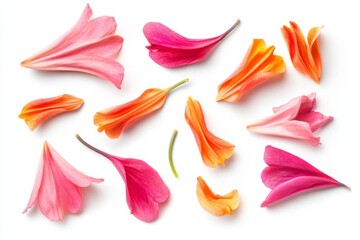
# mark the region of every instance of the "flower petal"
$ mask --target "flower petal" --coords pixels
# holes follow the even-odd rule
[[[146,47],[149,51],[150,58],[158,64],[164,67],[173,68],[192,64],[203,61],[214,49],[220,41],[226,37],[240,22],[239,19],[233,26],[224,33],[216,37],[205,39],[189,39],[179,34],[162,24],[157,22],[150,22],[146,24],[143,29],[144,34],[150,44],[150,45]]]
[[[145,90],[139,97],[135,99],[124,104],[108,108],[98,112],[94,116],[94,123],[98,128],[99,132],[105,131],[108,137],[113,138],[118,138],[121,134],[124,129],[129,126],[153,112],[160,109],[164,104],[170,91],[180,85],[188,81],[188,79],[184,79],[184,80],[166,89],[158,89],[154,88]]]
[[[285,64],[281,56],[273,55],[274,46],[266,47],[264,40],[260,39],[254,39],[252,44],[242,62],[236,70],[224,81],[218,86],[218,94],[216,100],[220,101],[237,102],[249,90],[271,79],[281,76],[285,71]]]
[[[302,159],[294,155],[280,149],[270,146],[265,147],[264,160],[268,166],[262,171],[261,178],[264,184],[272,190],[260,207],[266,207],[286,197],[305,191],[313,189],[340,186],[346,186],[331,177],[330,177]]]
[[[91,9],[88,4],[84,10],[82,15],[79,20],[71,30],[46,49],[39,53],[23,61],[21,65],[25,67],[41,70],[56,71],[76,71],[83,72],[98,76],[111,82],[117,87],[120,88],[123,79],[124,71],[122,65],[113,59],[119,54],[123,43],[123,38],[114,34],[117,26],[113,17],[103,16],[90,20],[92,13]]]
[[[128,206],[132,214],[139,219],[146,222],[150,222],[156,220],[159,214],[159,204],[164,202],[170,197],[170,192],[168,188],[161,178],[158,172],[145,162],[141,160],[130,158],[124,158],[115,156],[102,151],[92,146],[86,142],[78,135],[76,135],[79,141],[89,148],[109,159],[113,164],[120,174],[124,181],[126,186],[126,198]]]
[[[185,111],[185,118],[193,133],[198,147],[201,154],[202,159],[206,166],[211,167],[215,167],[219,164],[225,167],[225,160],[231,157],[233,153],[235,147],[234,145],[219,138],[212,134],[207,128],[204,117],[201,105],[197,100],[194,100],[189,96],[187,103]]]
[[[221,196],[222,195],[214,194],[212,191],[200,175],[197,179],[197,184],[196,191],[198,200],[201,206],[207,211],[212,214],[216,216],[231,215],[239,206],[239,201],[240,203],[239,196],[237,190],[234,190],[225,195]]]
[[[20,113],[19,118],[24,119],[30,130],[33,130],[46,121],[51,118],[59,114],[66,112],[75,110],[81,107],[84,101],[81,99],[71,95],[64,94],[59,96],[49,98],[45,98],[34,100],[25,105]]]
[[[322,67],[320,54],[320,50],[317,39],[319,32],[322,27],[319,27],[311,29],[308,35],[308,41],[307,43],[300,29],[296,23],[290,21],[290,28],[284,25],[281,29],[282,34],[286,44],[293,64],[296,70],[312,79],[319,84],[322,70]]]

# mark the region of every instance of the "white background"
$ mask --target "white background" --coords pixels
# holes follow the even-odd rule
[[[360,209],[359,138],[360,131],[359,110],[359,18],[357,1],[344,0],[340,1],[210,1],[142,1],[138,0],[89,1],[95,17],[105,15],[114,16],[118,24],[117,33],[125,38],[124,45],[118,60],[125,68],[125,76],[121,91],[106,81],[86,74],[41,72],[20,67],[21,61],[46,47],[70,28],[79,18],[87,2],[81,1],[9,0],[0,2],[0,107],[1,111],[0,208],[0,239],[183,239],[187,237],[205,239],[360,239],[359,222]],[[68,214],[63,222],[51,222],[35,207],[26,214],[21,214],[31,193],[43,144],[46,139],[67,161],[85,174],[106,179],[103,183],[93,185],[85,193],[86,200],[82,212],[76,215]],[[290,198],[271,208],[259,208],[269,191],[260,180],[261,170],[266,166],[263,160],[264,147],[269,144],[297,155],[331,176],[351,187],[352,192],[342,187],[310,192]],[[84,147],[73,137],[77,132],[91,144],[114,155],[143,159],[156,168],[171,191],[171,198],[162,208],[158,220],[152,223],[144,223],[132,216],[126,204],[123,180],[108,160]],[[322,145],[315,147],[293,140],[257,135],[247,131],[245,125],[272,114],[271,108],[285,103],[296,96],[317,92],[317,110],[335,119],[315,134],[321,137]],[[205,38],[217,36],[227,30],[239,17],[242,21],[239,27],[223,41],[205,62],[177,69],[165,69],[151,60],[145,47],[148,43],[142,32],[143,25],[151,20],[161,22],[181,34],[190,38]],[[284,57],[287,68],[284,78],[255,89],[237,104],[216,103],[217,87],[240,63],[253,38],[263,38],[268,46],[275,45],[275,53]],[[111,140],[103,133],[98,133],[92,121],[94,112],[134,99],[149,87],[164,88],[189,76],[190,82],[172,92],[163,108],[126,131],[118,140]],[[323,63],[323,74],[319,85],[299,74],[292,65],[279,29],[290,20],[297,22],[305,34],[312,27],[323,25],[320,40]],[[208,128],[216,135],[236,145],[234,156],[228,161],[225,168],[210,169],[203,164],[191,131],[184,118],[185,103],[189,95],[202,104]],[[32,132],[18,116],[25,103],[38,98],[56,96],[66,93],[85,99],[85,105],[78,111],[58,116]],[[197,202],[195,190],[197,176],[202,176],[216,194],[224,194],[236,188],[241,196],[240,208],[231,216],[215,217],[203,210]],[[180,176],[177,180],[170,170],[167,155],[168,144],[174,128],[179,130],[174,149],[174,162]]]

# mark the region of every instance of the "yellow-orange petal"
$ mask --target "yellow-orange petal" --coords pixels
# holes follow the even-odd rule
[[[218,86],[218,94],[216,100],[221,101],[235,102],[239,101],[241,97],[251,89],[271,79],[281,76],[285,71],[285,64],[282,57],[273,54],[275,47],[273,46],[267,47],[263,39],[254,39],[243,60],[239,67],[224,81]]]
[[[322,71],[322,64],[318,39],[319,34],[322,27],[318,27],[312,28],[309,32],[306,40],[301,30],[298,25],[294,22],[290,21],[290,28],[284,25],[281,29],[282,34],[288,49],[291,60],[296,70],[308,77],[319,83]]]
[[[185,114],[185,118],[193,133],[196,140],[197,145],[201,155],[202,159],[206,166],[211,167],[215,167],[219,164],[225,167],[225,160],[231,157],[234,151],[235,145],[217,137],[210,132],[207,128],[204,117],[201,105],[198,101],[193,99],[189,97],[186,105]]]
[[[215,194],[213,192],[202,178],[200,175],[197,179],[197,184],[196,191],[198,200],[200,204],[205,210],[214,215],[217,216],[231,215],[239,206],[240,202],[239,195],[237,191],[238,190],[234,190],[225,195],[221,195]]]
[[[51,118],[59,114],[66,112],[75,110],[81,107],[84,100],[68,94],[64,94],[59,96],[48,98],[37,99],[30,102],[25,105],[18,117],[25,121],[28,126],[30,130],[33,130],[46,121]]]
[[[98,128],[99,132],[105,131],[106,135],[110,138],[119,138],[123,130],[137,121],[161,108],[164,104],[166,100],[169,93],[174,89],[184,83],[188,81],[188,78],[181,81],[168,88],[164,89],[151,88],[146,90],[137,98],[124,104],[119,105],[105,109],[96,113],[94,116],[94,123]]]

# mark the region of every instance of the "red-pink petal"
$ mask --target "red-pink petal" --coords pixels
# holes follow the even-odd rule
[[[158,64],[165,67],[172,68],[193,64],[202,61],[212,52],[219,42],[223,39],[240,23],[239,19],[231,28],[224,33],[216,37],[205,39],[193,39],[187,38],[179,34],[162,24],[155,22],[146,23],[143,29],[144,34],[150,44],[147,48],[149,51],[149,56]]]
[[[305,191],[313,189],[330,187],[341,186],[346,186],[331,177],[330,177],[302,159],[292,154],[277,148],[270,146],[265,147],[264,160],[268,166],[262,171],[261,178],[265,186],[269,187],[271,191],[261,206],[266,207],[286,197]]]
[[[62,220],[67,212],[74,213],[78,213],[82,207],[83,199],[80,190],[83,187],[87,187],[93,182],[101,182],[104,180],[89,177],[77,170],[69,164],[45,141],[44,146],[43,156],[39,164],[38,170],[34,186],[28,203],[23,213],[24,213],[35,204],[37,204],[42,213],[50,220],[54,221],[57,220]]]

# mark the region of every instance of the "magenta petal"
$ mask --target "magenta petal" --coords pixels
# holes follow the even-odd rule
[[[205,39],[189,39],[179,34],[162,24],[155,22],[146,23],[143,29],[144,34],[150,44],[150,45],[146,47],[149,51],[150,58],[158,64],[164,67],[173,68],[192,64],[203,61],[214,49],[220,42],[223,39],[240,23],[239,19],[231,28],[224,33],[216,37]]]
[[[295,194],[312,189],[333,187],[340,186],[346,186],[333,178],[325,174],[302,159],[294,155],[280,149],[268,145],[265,149],[264,157],[265,163],[269,166],[264,169],[261,175],[261,178],[264,184],[272,190],[260,207],[266,207],[282,199]]]
[[[113,164],[120,174],[124,181],[126,186],[126,198],[128,206],[132,214],[139,219],[146,222],[150,222],[156,220],[159,214],[159,205],[167,200],[170,196],[170,192],[168,188],[161,178],[157,171],[145,162],[141,160],[130,158],[122,158],[104,152],[88,144],[78,135],[76,135],[79,141],[89,148],[109,159]]]
[[[82,207],[83,199],[80,190],[83,187],[89,186],[93,181],[98,183],[103,181],[103,179],[98,179],[87,176],[74,168],[69,164],[46,142],[44,144],[43,157],[40,161],[34,187],[27,205],[23,213],[24,213],[35,204],[37,204],[42,213],[50,220],[54,221],[57,220],[62,220],[67,212],[74,213],[78,213]]]
[[[21,65],[25,67],[41,70],[54,71],[76,71],[91,74],[107,80],[111,82],[118,88],[120,88],[124,75],[124,69],[122,65],[115,60],[122,48],[123,40],[122,36],[114,35],[117,25],[113,17],[104,16],[90,20],[92,13],[91,9],[88,4],[84,10],[82,15],[73,28],[45,50],[23,61]]]

